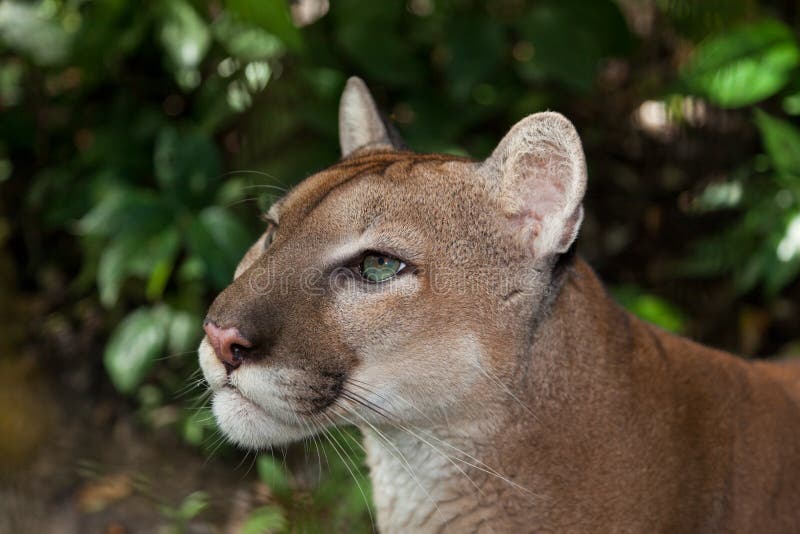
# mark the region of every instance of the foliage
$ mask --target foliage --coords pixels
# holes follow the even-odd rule
[[[205,492],[197,491],[186,496],[179,506],[173,507],[166,505],[161,505],[161,514],[171,521],[168,531],[175,534],[182,534],[188,531],[188,523],[205,509],[208,505],[208,496]]]
[[[736,289],[743,293],[760,284],[768,295],[773,297],[800,273],[800,131],[785,119],[775,117],[760,109],[755,109],[753,116],[761,138],[765,155],[743,163],[725,184],[711,184],[695,203],[695,210],[702,212],[722,209],[739,211],[741,219],[720,235],[697,242],[693,256],[685,264],[686,272],[703,275],[733,272]],[[793,82],[800,74],[800,47],[796,36],[789,27],[775,20],[764,19],[757,22],[722,31],[701,43],[683,74],[689,87],[723,107],[735,107],[756,103],[783,92],[784,108],[790,109],[796,86]]]
[[[269,487],[273,497],[272,502],[252,512],[245,528],[271,532],[370,532],[373,513],[370,498],[370,482],[362,468],[364,457],[358,433],[347,430],[328,431],[319,439],[310,443],[315,450],[307,454],[319,463],[316,469],[325,469],[325,475],[311,492],[298,487],[282,466],[272,455],[263,455],[258,458],[257,469],[260,480]]]

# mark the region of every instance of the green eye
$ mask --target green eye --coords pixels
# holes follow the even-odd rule
[[[388,256],[380,254],[367,254],[363,259],[360,266],[362,276],[368,281],[376,283],[383,282],[398,274],[406,265],[398,259]]]

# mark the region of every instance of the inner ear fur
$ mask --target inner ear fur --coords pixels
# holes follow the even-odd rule
[[[583,216],[582,200],[585,192],[587,176],[585,159],[580,139],[572,123],[562,115],[554,112],[545,112],[531,115],[517,123],[502,140],[489,158],[483,163],[482,168],[496,192],[499,205],[522,244],[534,257],[546,257],[566,252],[577,236]]]
[[[341,97],[339,109],[339,134],[342,157],[346,158],[353,152],[362,148],[383,149],[392,149],[405,147],[396,130],[384,121],[366,84],[359,77],[350,77],[346,84]]]

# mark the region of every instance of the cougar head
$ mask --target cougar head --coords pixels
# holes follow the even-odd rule
[[[237,266],[234,281],[213,301],[204,324],[207,335],[199,348],[201,368],[213,393],[213,411],[223,432],[235,443],[254,448],[289,442],[311,435],[324,427],[342,424],[379,425],[389,420],[417,425],[469,416],[498,398],[498,381],[510,381],[525,366],[532,325],[554,291],[554,264],[573,244],[581,222],[586,173],[581,143],[571,123],[558,113],[533,114],[517,123],[484,162],[443,155],[422,155],[403,150],[381,118],[363,81],[351,77],[342,95],[339,122],[343,160],[301,182],[272,206],[266,216],[270,225]]]

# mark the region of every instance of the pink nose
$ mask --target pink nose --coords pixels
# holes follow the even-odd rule
[[[229,372],[238,367],[247,357],[248,350],[252,345],[241,333],[236,327],[231,327],[221,328],[212,321],[207,318],[204,322],[204,329],[217,357],[225,366]]]

